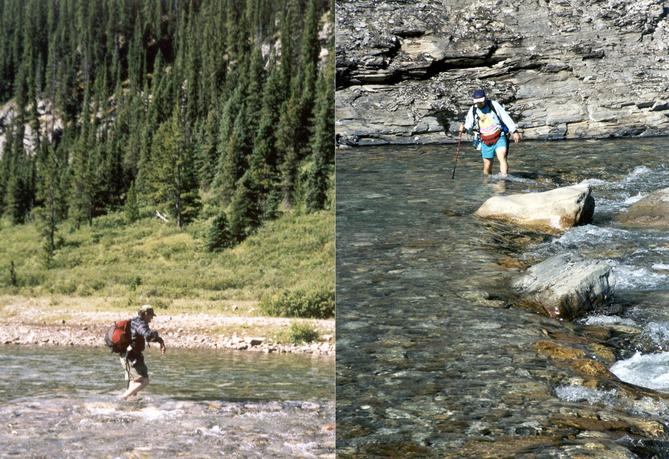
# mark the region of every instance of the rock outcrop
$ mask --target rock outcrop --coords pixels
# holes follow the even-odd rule
[[[545,192],[517,194],[502,196],[494,196],[487,200],[474,214],[480,217],[500,220],[551,233],[555,233],[571,227],[588,223],[592,220],[595,206],[594,199],[591,195],[591,188],[587,183],[572,186],[559,188]]]
[[[651,0],[629,2],[622,0],[552,0],[503,2],[478,0],[439,2],[410,2],[403,0],[338,0],[336,4],[336,65],[337,69],[336,128],[340,144],[360,145],[386,143],[437,143],[453,141],[456,129],[470,105],[470,93],[480,86],[506,107],[528,139],[594,138],[669,134],[669,24],[667,3]]]
[[[669,229],[669,188],[665,188],[654,192],[632,205],[625,213],[621,214],[617,217],[617,221],[623,225],[633,227],[646,227],[662,229]]]
[[[605,262],[587,260],[572,254],[566,253],[548,259],[528,269],[524,275],[514,282],[513,286],[525,299],[526,303],[544,312],[553,318],[566,319],[571,319],[584,315],[598,305],[606,304],[611,298],[613,293],[608,280],[611,269]]]
[[[39,100],[36,109],[37,118],[39,122],[40,132],[36,132],[32,124],[27,121],[24,125],[24,134],[23,141],[24,149],[29,152],[34,152],[35,147],[38,143],[38,135],[52,141],[52,135],[61,135],[64,125],[62,119],[55,114],[53,103],[47,100]],[[17,115],[16,101],[12,100],[0,106],[0,156],[1,156],[10,131]],[[27,110],[31,111],[32,107],[28,106]]]

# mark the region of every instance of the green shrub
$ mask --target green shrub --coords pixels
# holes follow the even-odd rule
[[[311,291],[304,291],[300,290],[290,291],[285,290],[275,294],[266,295],[262,297],[259,304],[261,311],[269,316],[290,317],[313,318],[321,319],[333,317],[335,312],[335,303],[334,292],[325,290]]]
[[[288,341],[293,344],[308,343],[315,341],[320,337],[318,331],[308,324],[303,324],[295,322],[291,324],[291,325],[288,331]]]
[[[142,281],[141,277],[137,275],[137,276],[132,277],[129,283],[129,289],[132,291],[136,290],[138,286],[142,285]]]

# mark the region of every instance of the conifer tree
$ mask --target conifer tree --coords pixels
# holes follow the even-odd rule
[[[332,65],[330,63],[319,79],[317,100],[314,110],[314,118],[316,123],[311,143],[312,159],[306,186],[306,207],[309,212],[314,212],[325,208],[327,193],[329,186],[330,166],[334,158],[334,97]]]
[[[5,133],[5,147],[0,160],[0,211],[17,223],[26,221],[35,207],[55,209],[55,222],[69,217],[77,225],[126,204],[134,194],[138,204],[168,207],[180,226],[198,214],[200,191],[212,196],[215,214],[230,205],[228,221],[242,239],[264,219],[276,217],[279,201],[295,205],[297,190],[307,192],[307,200],[321,195],[333,166],[323,147],[330,127],[318,119],[325,113],[317,80],[319,51],[318,28],[323,9],[332,8],[332,2],[323,0],[151,0],[145,3],[134,0],[0,0],[0,104],[15,98],[14,124]],[[42,126],[37,104],[47,106],[54,118]],[[310,208],[321,208],[321,198],[315,198]],[[299,171],[308,170],[306,188]],[[56,172],[47,165],[55,159],[59,166]]]
[[[133,181],[130,186],[128,190],[125,203],[124,208],[126,219],[129,223],[133,223],[139,219],[139,206],[137,194],[134,181]]]
[[[200,203],[197,180],[194,165],[192,151],[185,143],[180,121],[179,107],[176,106],[171,119],[162,124],[155,135],[150,168],[154,168],[153,197],[154,203],[168,207],[170,213],[175,219],[178,226],[181,227],[193,220],[199,211]]]
[[[232,235],[229,223],[225,212],[221,211],[217,217],[215,218],[209,231],[206,246],[207,251],[212,252],[216,252],[234,245],[234,239]]]
[[[230,222],[231,234],[236,241],[241,242],[253,232],[260,224],[260,210],[258,207],[257,190],[251,174],[247,173],[238,181],[234,196],[230,205]]]
[[[52,260],[56,249],[55,236],[57,228],[59,209],[58,196],[59,198],[59,170],[61,166],[56,153],[52,147],[44,147],[45,152],[42,156],[43,160],[42,166],[44,179],[40,193],[43,206],[37,213],[37,221],[42,239],[44,261],[47,268],[51,267]]]

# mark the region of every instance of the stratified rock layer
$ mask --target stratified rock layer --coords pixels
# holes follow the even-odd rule
[[[588,223],[592,220],[595,205],[590,186],[586,184],[573,185],[575,186],[558,188],[547,192],[516,194],[505,196],[495,196],[487,200],[474,214],[480,217],[506,221],[523,226],[553,233],[567,229],[571,227]]]
[[[340,143],[356,145],[386,143],[429,143],[453,141],[455,130],[470,105],[470,93],[480,86],[508,109],[528,139],[593,138],[669,134],[669,21],[664,3],[653,0],[628,1],[620,0],[581,0],[493,2],[479,0],[436,2],[338,0],[336,4],[337,132]]]
[[[608,280],[611,269],[605,262],[586,260],[571,254],[562,254],[546,260],[528,269],[524,276],[514,282],[513,287],[523,295],[528,303],[534,305],[552,318],[571,319],[584,315],[598,305],[604,304],[610,300],[613,293]]]

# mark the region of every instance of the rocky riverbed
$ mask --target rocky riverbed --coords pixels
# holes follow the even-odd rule
[[[172,313],[157,311],[158,315],[151,324],[152,328],[159,331],[168,348],[208,348],[238,350],[269,353],[297,353],[330,356],[335,355],[334,320],[316,320],[261,317],[235,317],[204,313]],[[104,333],[114,321],[131,317],[133,313],[114,311],[73,311],[61,305],[54,307],[35,299],[13,298],[5,299],[0,318],[0,344],[9,345],[70,346],[104,346]],[[319,339],[313,343],[295,344],[277,343],[273,336],[287,330],[296,320],[310,325],[319,332]]]

